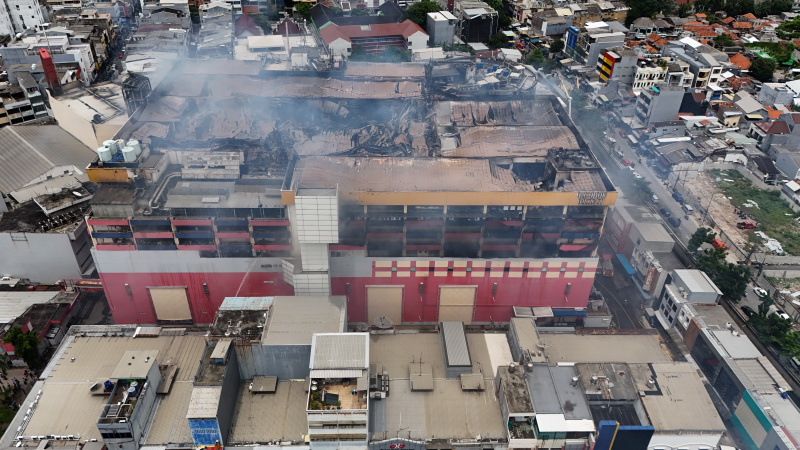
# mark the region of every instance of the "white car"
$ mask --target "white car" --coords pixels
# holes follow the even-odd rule
[[[632,171],[633,176],[637,179],[642,179],[642,176],[638,174],[638,173],[634,171],[633,173]]]
[[[760,287],[754,287],[753,290],[755,294],[761,297],[767,296],[767,291]]]

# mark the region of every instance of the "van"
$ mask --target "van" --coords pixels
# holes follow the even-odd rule
[[[659,198],[656,194],[652,195],[652,201],[654,204],[658,204],[659,202]]]
[[[685,204],[682,207],[682,208],[686,213],[687,214],[693,214],[694,210],[692,206]]]
[[[796,358],[798,357],[792,357],[790,361],[791,364],[795,370],[800,371],[800,359]]]

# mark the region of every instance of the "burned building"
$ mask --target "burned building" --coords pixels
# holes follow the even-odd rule
[[[251,66],[228,64],[210,67],[187,62],[171,73],[151,95],[139,118],[122,129],[111,153],[103,150],[86,172],[98,185],[88,223],[94,244],[93,253],[116,323],[210,322],[225,296],[336,295],[347,296],[347,322],[381,326],[459,321],[470,323],[507,323],[515,306],[548,306],[580,316],[585,310],[597,265],[596,248],[607,209],[616,199],[614,188],[555,98],[533,95],[534,74],[523,68],[468,61],[448,63],[466,81],[460,89],[434,82],[414,67],[404,68],[410,76],[394,73],[391,81],[380,80],[381,66],[350,71],[347,77],[280,76],[273,73],[252,74]],[[155,305],[163,287],[172,287],[169,301],[186,305],[181,317],[160,317]]]

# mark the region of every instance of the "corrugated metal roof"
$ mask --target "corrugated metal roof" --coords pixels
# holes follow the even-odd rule
[[[449,322],[442,322],[441,325],[445,348],[447,366],[471,366],[471,363],[463,322],[447,321]]]
[[[369,333],[332,333],[328,334],[314,334],[312,341],[311,369],[367,369],[369,365],[369,357],[368,353],[369,339]]]
[[[58,126],[54,125],[43,125],[41,126],[10,126],[0,129],[0,191],[8,193],[22,187],[38,176],[57,166],[76,166],[80,168],[86,167],[96,156],[95,152]]]
[[[39,292],[17,291],[9,291],[7,292],[0,292],[0,323],[4,324],[13,322],[16,318],[23,314],[31,305],[42,303],[46,303],[54,299],[59,294],[56,292]]]
[[[322,378],[358,378],[362,376],[363,369],[320,369],[316,370],[311,370],[309,377],[313,379]]]
[[[266,310],[271,306],[274,300],[274,297],[225,297],[219,309],[220,311],[225,310],[237,311],[242,310]]]

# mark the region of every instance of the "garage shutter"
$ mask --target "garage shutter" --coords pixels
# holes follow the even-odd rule
[[[191,321],[192,318],[187,295],[185,287],[150,287],[149,290],[158,321]]]
[[[369,323],[374,325],[377,318],[382,316],[390,319],[395,324],[400,324],[402,321],[402,310],[403,286],[367,286],[367,319]]]
[[[474,309],[475,297],[477,286],[442,286],[440,289],[439,314],[438,321],[460,321],[470,325],[472,321]]]

